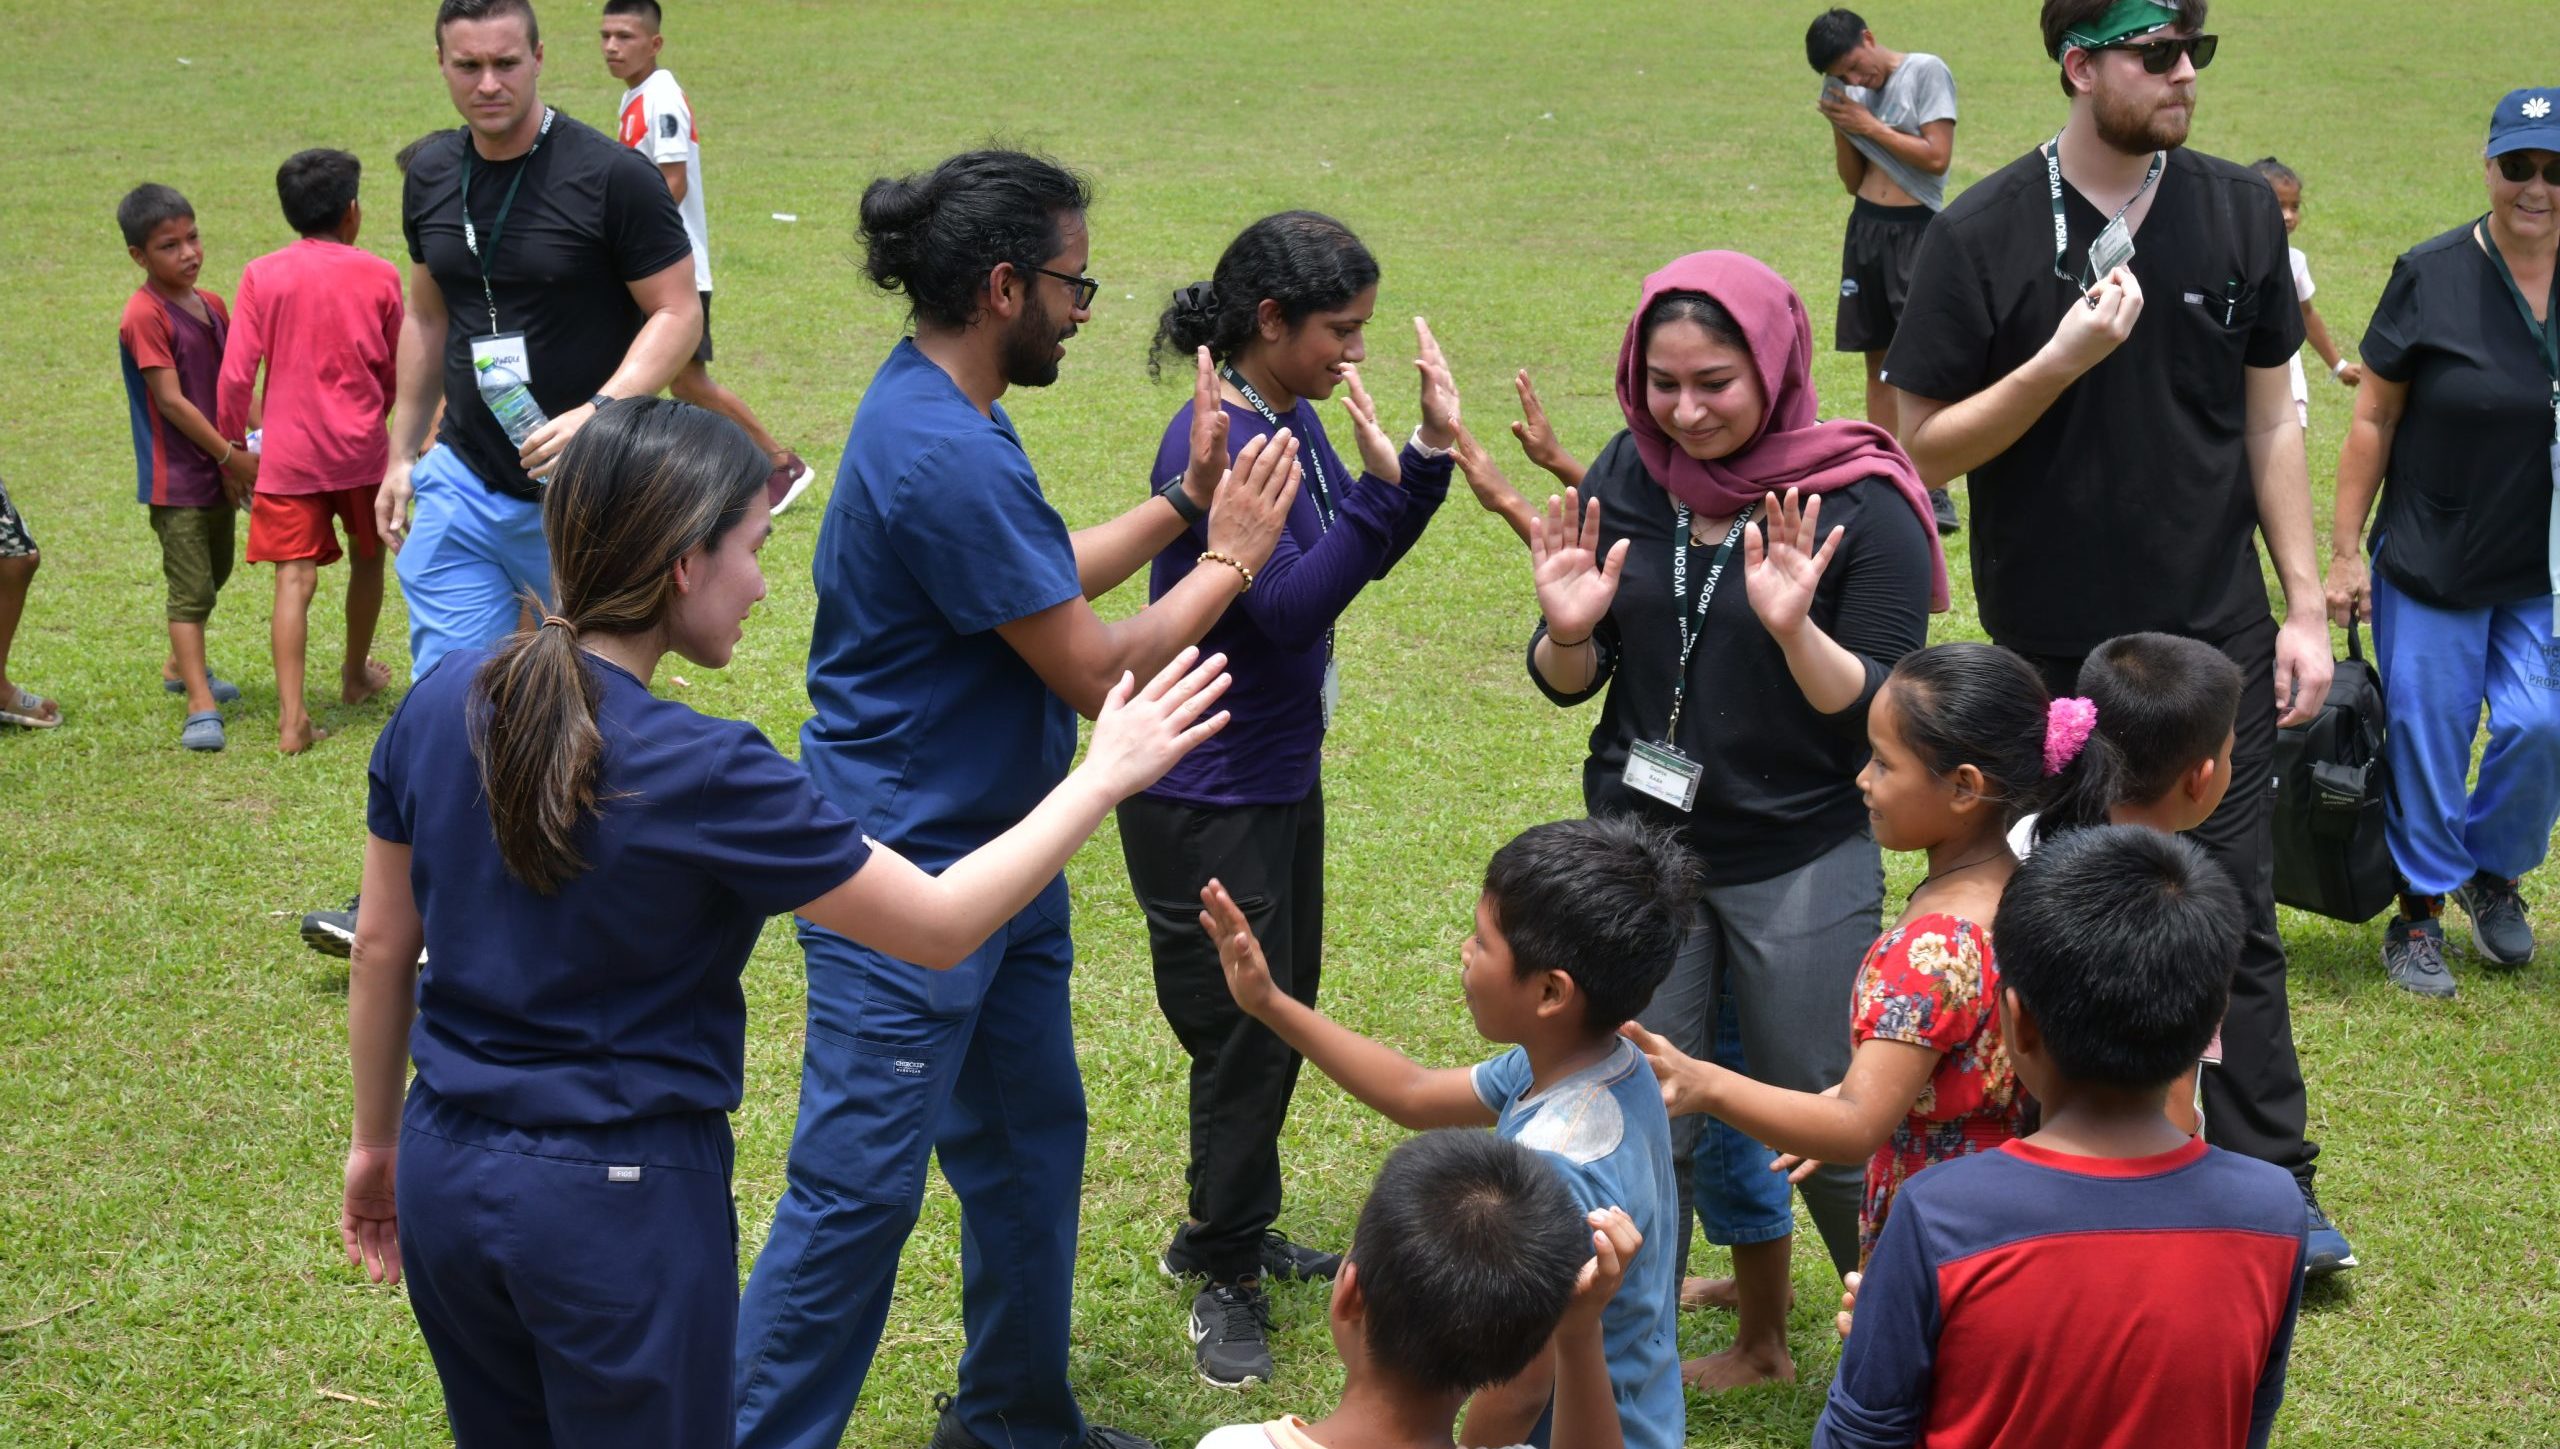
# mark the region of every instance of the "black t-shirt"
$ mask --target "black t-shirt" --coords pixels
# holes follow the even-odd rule
[[[2366,366],[2381,378],[2408,386],[2407,402],[2391,442],[2374,542],[2375,566],[2409,595],[2440,607],[2472,610],[2550,594],[2547,551],[2553,496],[2551,382],[2538,347],[2495,267],[2466,224],[2415,247],[2397,259],[2360,348]]]
[[[1813,710],[1749,603],[1739,541],[1719,582],[1690,662],[1689,689],[1674,745],[1703,768],[1694,810],[1687,816],[1623,784],[1629,749],[1634,740],[1660,741],[1669,719],[1681,648],[1679,611],[1671,592],[1675,500],[1647,472],[1629,434],[1622,431],[1593,462],[1582,488],[1602,503],[1602,554],[1620,538],[1633,540],[1610,611],[1595,632],[1601,669],[1590,689],[1572,695],[1555,690],[1531,667],[1532,681],[1557,704],[1574,705],[1607,687],[1583,776],[1590,811],[1632,811],[1663,824],[1681,825],[1714,884],[1744,884],[1769,879],[1806,864],[1865,825],[1865,810],[1853,779],[1867,760],[1866,707],[1893,664],[1925,641],[1932,577],[1930,547],[1915,510],[1887,479],[1871,479],[1823,495],[1819,525],[1847,530],[1817,589],[1810,619],[1867,664],[1867,686],[1853,706],[1828,717]],[[1690,547],[1687,609],[1694,616],[1698,593],[1722,534]]]
[[[2029,654],[2079,654],[2120,633],[2151,630],[2224,638],[2269,613],[2253,535],[2259,519],[2244,439],[2246,367],[2282,367],[2304,341],[2280,211],[2263,177],[2220,159],[2181,149],[2171,151],[2130,265],[2146,301],[2128,340],[2073,384],[2009,449],[1971,472],[1970,552],[1981,617],[1993,639]],[[1931,222],[1919,250],[1906,311],[1886,359],[1885,380],[1920,397],[1954,403],[1981,391],[2034,357],[2082,294],[2056,275],[2046,161],[2036,150],[1973,185]],[[2069,246],[2063,265],[2076,276],[2108,218],[2066,183]]]
[[[470,211],[489,267],[500,332],[524,332],[534,397],[548,415],[557,416],[588,401],[616,371],[646,318],[626,285],[690,258],[691,245],[664,179],[646,157],[561,113],[532,155],[495,163],[473,156]],[[440,435],[491,488],[521,497],[539,497],[539,487],[518,465],[518,451],[480,397],[471,364],[470,339],[490,331],[479,266],[463,237],[460,180],[467,129],[458,127],[419,152],[406,176],[402,226],[412,261],[426,264],[444,296],[448,318],[444,363],[446,416]],[[517,173],[525,173],[493,251],[490,227]]]

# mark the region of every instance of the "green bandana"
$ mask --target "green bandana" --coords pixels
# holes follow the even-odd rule
[[[2179,23],[2179,11],[2172,6],[2152,0],[2118,0],[2097,18],[2083,27],[2067,30],[2053,56],[2057,60],[2070,48],[2093,49],[2168,28]]]

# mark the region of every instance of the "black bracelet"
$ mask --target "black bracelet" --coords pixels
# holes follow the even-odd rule
[[[1186,475],[1178,475],[1157,490],[1157,496],[1164,498],[1172,505],[1186,526],[1200,522],[1207,514],[1207,510],[1191,500],[1184,486]]]
[[[1546,637],[1546,642],[1552,646],[1561,649],[1567,649],[1578,648],[1591,643],[1594,636],[1588,633],[1582,640],[1566,642],[1558,639],[1550,632]]]

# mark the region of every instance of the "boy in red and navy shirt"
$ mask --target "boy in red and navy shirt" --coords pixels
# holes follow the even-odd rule
[[[352,706],[386,686],[389,671],[368,655],[383,600],[384,559],[373,509],[389,456],[385,422],[395,390],[397,344],[403,316],[400,276],[392,264],[353,245],[361,224],[359,160],[345,151],[312,148],[288,157],[276,175],[282,210],[301,240],[248,264],[236,294],[237,312],[220,371],[217,422],[225,439],[245,438],[253,426],[262,432],[247,548],[249,562],[277,564],[272,636],[279,695],[279,749],[298,754],[327,733],[311,724],[304,688],[309,608],[319,570],[342,556],[335,532],[343,528],[351,555],[340,700]],[[264,393],[254,391],[264,364]]]
[[[2005,890],[1992,930],[2002,953],[2002,1026],[2018,1079],[2043,1107],[2042,1128],[1993,1152],[1936,1164],[1904,1187],[1856,1294],[1855,1323],[1813,1443],[1820,1449],[2074,1445],[2230,1449],[2266,1444],[2279,1404],[2299,1305],[2307,1216],[2301,1195],[2284,1169],[2209,1147],[2168,1121],[2166,1095],[2217,1030],[2240,949],[2244,913],[2231,880],[2187,840],[2139,827],[2110,825],[2042,841]]]
[[[222,298],[195,286],[204,258],[192,205],[170,186],[147,183],[132,190],[118,205],[117,220],[133,261],[145,271],[146,281],[127,301],[119,325],[120,356],[137,462],[137,493],[161,542],[171,654],[164,668],[164,688],[187,697],[181,744],[192,750],[220,750],[225,742],[219,704],[238,699],[238,689],[213,675],[205,658],[205,624],[236,559],[235,511],[255,484],[255,456],[219,435],[211,416],[229,321]]]

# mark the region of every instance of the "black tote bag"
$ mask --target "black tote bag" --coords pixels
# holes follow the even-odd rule
[[[2390,809],[2388,770],[2382,751],[2388,724],[2379,676],[2362,652],[2359,626],[2349,624],[2347,658],[2338,663],[2323,707],[2310,722],[2280,730],[2275,752],[2274,895],[2282,904],[2350,923],[2367,922],[2393,902],[2399,884],[2385,838],[2386,811]]]

